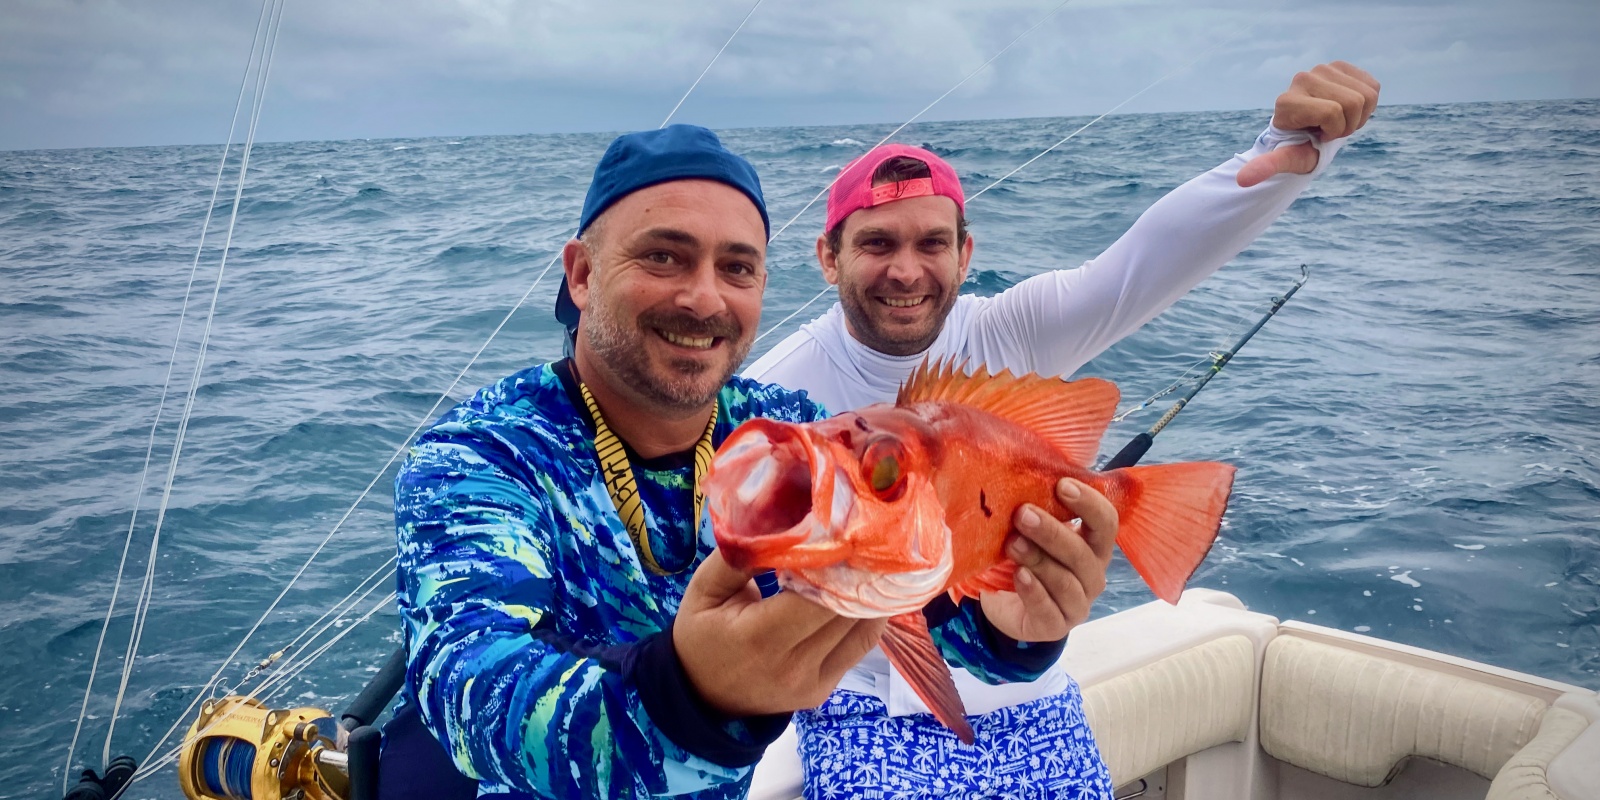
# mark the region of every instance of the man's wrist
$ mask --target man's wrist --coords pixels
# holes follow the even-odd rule
[[[1035,675],[1041,674],[1062,657],[1067,639],[1065,636],[1057,640],[1045,642],[1024,642],[1013,638],[998,628],[989,620],[976,600],[969,599],[962,602],[964,607],[971,603],[970,611],[975,618],[977,629],[983,643],[996,658],[1022,671]]]
[[[693,687],[677,652],[670,627],[666,630],[649,636],[633,646],[623,658],[621,673],[634,687],[653,723],[669,739],[693,755],[724,767],[741,768],[752,766],[761,759],[767,747],[783,733],[792,715],[788,713],[733,718],[712,707]]]

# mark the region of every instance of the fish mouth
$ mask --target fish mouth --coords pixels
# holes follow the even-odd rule
[[[750,518],[742,531],[745,535],[755,537],[785,533],[800,525],[812,512],[811,470],[808,461],[793,457],[780,458],[779,450],[803,453],[807,448],[794,446],[799,439],[793,437],[779,441],[766,441],[772,450],[760,460],[757,466],[740,486],[740,498],[750,510]]]
[[[836,563],[846,557],[837,532],[843,530],[855,503],[848,478],[830,465],[826,442],[795,426],[758,419],[745,423],[717,454],[706,482],[706,498],[719,548],[730,565],[743,569],[788,568]],[[824,514],[817,513],[819,504],[828,506]]]

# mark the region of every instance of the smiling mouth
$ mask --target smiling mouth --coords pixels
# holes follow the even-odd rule
[[[883,297],[878,299],[883,303],[893,308],[909,308],[919,306],[927,300],[927,296],[920,296],[912,298],[893,298]]]
[[[717,344],[720,339],[716,337],[704,336],[706,337],[689,336],[656,329],[655,333],[670,344],[689,349],[700,350],[709,350]]]

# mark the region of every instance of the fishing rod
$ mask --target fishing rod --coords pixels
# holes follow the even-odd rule
[[[1232,358],[1289,300],[1309,280],[1309,268],[1302,263],[1300,279],[1281,296],[1274,297],[1268,311],[1228,349],[1212,353],[1210,367],[1195,383],[1193,387],[1168,410],[1150,429],[1137,435],[1114,456],[1102,466],[1101,471],[1134,466],[1152,446],[1154,437],[1162,431],[1205,386],[1216,375],[1230,362]]]

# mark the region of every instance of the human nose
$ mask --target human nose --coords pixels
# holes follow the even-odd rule
[[[888,279],[903,285],[910,285],[916,283],[922,272],[918,264],[914,253],[905,248],[899,248],[891,256],[885,274]]]
[[[714,262],[707,261],[699,264],[686,274],[686,279],[678,294],[677,305],[700,319],[706,319],[726,310],[727,306],[721,292],[721,288]]]

